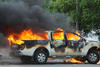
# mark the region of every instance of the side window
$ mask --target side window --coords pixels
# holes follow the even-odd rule
[[[72,33],[66,33],[67,39],[70,40],[76,40],[76,41],[80,40],[80,37]]]
[[[69,39],[68,47],[74,49],[76,51],[80,51],[80,49],[84,47],[85,43],[83,39],[84,38],[82,38],[78,36],[79,34],[76,35],[72,33],[66,33],[67,37],[68,41]]]
[[[55,32],[52,34],[53,38],[53,43],[54,47],[57,47],[55,48],[59,47],[63,47],[64,44],[65,46],[64,42],[65,44],[64,39],[64,33],[62,32]]]
[[[53,39],[56,40],[64,40],[64,33],[62,32],[54,32],[53,35]]]

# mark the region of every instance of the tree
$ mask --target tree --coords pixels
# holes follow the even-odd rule
[[[83,0],[80,2],[80,6],[82,10],[81,16],[81,20],[79,24],[82,26],[80,27],[81,29],[84,28],[87,33],[88,31],[93,30],[100,29],[100,19],[99,21],[100,17],[100,0]]]
[[[83,31],[88,32],[92,30],[99,29],[100,27],[100,19],[99,21],[100,17],[100,0],[78,0],[78,4],[79,8],[78,13],[77,15],[76,8],[76,1],[74,0],[46,0],[47,4],[48,3],[45,7],[48,11],[53,12],[67,13],[67,11],[70,15],[71,16],[73,17],[74,21],[73,20],[73,24],[74,26],[76,22],[76,18],[78,21],[79,30],[85,30]],[[77,18],[78,16],[78,20]]]

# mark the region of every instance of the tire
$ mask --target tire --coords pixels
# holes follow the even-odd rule
[[[31,59],[33,58],[26,56],[21,56],[20,58],[23,64],[31,64],[32,63]]]
[[[93,51],[92,51],[88,53],[86,57],[88,62],[91,64],[97,64],[99,61],[99,55],[97,50]]]
[[[43,51],[36,51],[34,55],[34,62],[37,64],[45,64],[47,61],[47,57],[48,59],[47,53]]]

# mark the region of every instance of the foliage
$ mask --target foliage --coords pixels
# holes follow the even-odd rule
[[[46,0],[47,5],[45,7],[48,11],[53,12],[67,13],[71,14],[69,15],[72,16],[74,20],[74,23],[73,23],[75,26],[76,20],[77,18],[79,30],[85,30],[83,31],[88,32],[92,30],[99,29],[100,29],[100,0],[78,0],[78,8],[79,8],[77,13],[76,11],[76,0]]]

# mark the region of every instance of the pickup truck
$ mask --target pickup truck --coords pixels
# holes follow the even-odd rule
[[[86,61],[87,59],[88,63],[95,64],[99,62],[100,48],[100,43],[95,41],[89,41],[84,38],[81,36],[73,33],[73,34],[81,39],[77,40],[69,39],[67,38],[71,36],[68,36],[64,31],[62,35],[63,35],[63,38],[61,37],[57,39],[56,40],[55,36],[52,36],[56,33],[62,33],[60,32],[55,31],[55,32],[50,31],[46,33],[48,33],[48,40],[23,40],[24,42],[24,44],[20,45],[16,44],[17,48],[17,50],[16,50],[21,59],[23,63],[30,63],[34,61],[35,63],[42,64],[46,63],[49,57],[54,57],[58,58],[61,57],[59,58],[71,57],[80,58],[83,62],[83,60]],[[14,46],[16,45],[12,45],[12,47]]]

